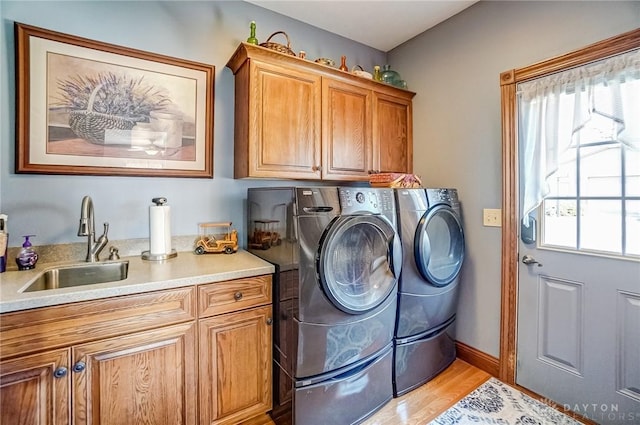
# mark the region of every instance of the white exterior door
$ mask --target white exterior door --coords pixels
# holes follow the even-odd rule
[[[600,424],[639,424],[640,418],[640,154],[614,141],[593,143],[584,142],[550,180],[551,192],[537,211],[535,232],[522,229],[519,240],[519,256],[516,383],[537,393]]]
[[[521,244],[520,258],[529,254],[543,266],[519,264],[519,277],[517,367],[516,380],[518,384],[602,424],[623,424],[640,423],[640,264],[632,262],[601,257],[585,257],[579,254],[562,253],[528,248]]]

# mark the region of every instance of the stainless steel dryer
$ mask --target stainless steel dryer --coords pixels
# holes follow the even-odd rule
[[[397,281],[402,265],[402,248],[397,232],[394,192],[390,189],[317,187],[300,187],[285,189],[249,189],[249,223],[279,218],[263,216],[277,203],[288,203],[283,197],[290,196],[294,236],[289,245],[285,239],[281,245],[266,249],[252,249],[253,253],[274,262],[276,269],[274,299],[274,422],[300,425],[327,424],[356,424],[369,416],[392,398],[392,346],[397,305]],[[290,258],[275,256],[277,252],[290,253]],[[260,211],[260,218],[252,211]]]
[[[395,193],[400,230],[404,253],[403,269],[399,285],[398,306],[394,343],[394,396],[399,396],[425,383],[453,362],[456,357],[454,331],[455,314],[457,307],[459,287],[459,274],[464,260],[465,244],[457,193],[456,189],[397,189]]]

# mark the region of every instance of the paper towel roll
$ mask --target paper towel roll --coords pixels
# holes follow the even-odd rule
[[[166,205],[158,205],[154,206],[150,206],[149,214],[150,218],[150,255],[165,255],[170,254],[172,249],[171,244],[170,213],[170,207]]]

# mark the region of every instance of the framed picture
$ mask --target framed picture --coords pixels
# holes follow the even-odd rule
[[[213,144],[214,66],[165,56],[99,42],[21,24],[15,23],[17,63],[16,78],[16,173],[23,173],[180,177],[213,177]]]

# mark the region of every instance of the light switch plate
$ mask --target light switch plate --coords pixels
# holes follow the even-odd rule
[[[501,209],[483,209],[483,225],[486,226],[497,227],[501,227]]]

